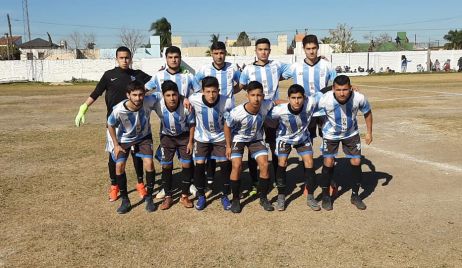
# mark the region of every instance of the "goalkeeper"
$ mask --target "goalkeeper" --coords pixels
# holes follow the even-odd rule
[[[126,47],[121,46],[116,51],[116,59],[118,66],[113,69],[106,71],[100,80],[95,89],[81,106],[75,120],[75,125],[78,127],[84,123],[85,123],[85,114],[90,106],[106,91],[105,96],[105,100],[107,108],[106,120],[111,113],[114,106],[126,98],[126,88],[131,81],[137,80],[144,84],[152,78],[141,70],[134,70],[130,68],[132,61],[132,55],[130,50]],[[135,156],[133,147],[131,151],[138,182],[136,187],[140,197],[146,196],[146,191],[143,180],[143,160],[140,158]],[[115,164],[109,152],[108,165],[111,186],[109,194],[109,199],[111,202],[117,200],[119,191],[116,178]],[[113,148],[112,140],[107,135],[106,151],[111,152]]]

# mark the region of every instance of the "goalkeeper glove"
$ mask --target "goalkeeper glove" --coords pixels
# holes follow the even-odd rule
[[[86,113],[88,109],[88,105],[85,103],[81,105],[78,113],[75,119],[75,124],[78,128],[81,124],[85,123],[85,113]]]

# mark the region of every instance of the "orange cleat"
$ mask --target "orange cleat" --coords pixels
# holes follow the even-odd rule
[[[140,198],[144,198],[147,194],[147,191],[146,191],[144,183],[137,183],[136,188],[136,189],[139,194]]]
[[[118,199],[119,189],[118,185],[111,185],[111,187],[109,193],[109,201],[112,202],[116,201]]]

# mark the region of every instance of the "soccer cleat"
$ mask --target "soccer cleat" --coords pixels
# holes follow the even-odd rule
[[[283,194],[278,194],[277,202],[276,207],[277,210],[280,211],[284,211],[285,209],[285,195]]]
[[[258,193],[257,189],[257,185],[255,184],[254,184],[249,192],[249,197],[256,195]]]
[[[152,195],[146,195],[145,199],[146,205],[146,210],[149,212],[154,212],[156,208],[155,204],[154,204]]]
[[[118,185],[111,185],[110,191],[109,194],[109,201],[112,202],[116,201],[118,199],[119,189]]]
[[[128,197],[122,197],[122,201],[120,206],[117,210],[117,213],[122,214],[124,214],[130,211],[131,207],[131,205],[130,201]]]
[[[190,188],[189,190],[192,196],[195,197],[197,196],[197,189],[193,183],[192,185],[191,183]]]
[[[180,198],[179,202],[186,208],[192,208],[194,206],[192,201],[191,201],[187,195],[182,195]]]
[[[170,196],[166,196],[166,198],[165,196],[161,205],[160,204],[160,209],[162,210],[166,210],[170,208],[172,206],[173,202],[172,197]]]
[[[357,208],[361,210],[364,210],[368,207],[366,205],[358,195],[352,195],[350,200],[352,204],[356,206]]]
[[[325,210],[329,211],[333,209],[331,198],[330,196],[323,196],[322,199],[322,208]]]
[[[262,206],[265,211],[274,211],[274,208],[270,201],[266,198],[268,197],[264,197],[260,198],[260,205]]]
[[[238,199],[233,199],[231,203],[231,209],[230,207],[231,212],[236,213],[240,213],[241,211],[241,207],[240,200]]]
[[[202,196],[199,196],[197,201],[195,207],[197,210],[203,210],[205,208],[206,204],[206,197],[204,195],[200,195]]]
[[[221,203],[223,207],[224,210],[230,210],[231,208],[231,203],[228,197],[228,196],[225,195],[221,197]]]
[[[144,183],[137,183],[136,188],[137,191],[140,197],[141,198],[143,198],[147,195],[147,191],[146,191]]]
[[[308,194],[307,199],[307,204],[312,210],[317,211],[321,210],[321,208],[315,199],[313,194]]]
[[[165,193],[164,189],[162,189],[156,194],[155,198],[158,199],[163,199],[165,197]]]

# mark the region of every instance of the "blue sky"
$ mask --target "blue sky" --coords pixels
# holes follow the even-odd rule
[[[208,45],[211,33],[219,33],[222,40],[226,37],[235,40],[239,32],[246,31],[251,38],[268,37],[273,40],[279,34],[288,34],[290,39],[297,29],[302,32],[307,28],[309,33],[317,34],[321,38],[328,35],[328,30],[336,27],[341,22],[353,27],[354,38],[360,42],[364,42],[363,36],[370,33],[377,35],[385,31],[395,38],[397,31],[405,31],[412,42],[417,35],[417,42],[423,42],[440,40],[443,44],[443,36],[451,29],[462,29],[462,0],[433,1],[389,0],[375,1],[357,0],[343,1],[339,0],[321,1],[270,0],[262,1],[237,0],[229,1],[153,1],[143,0],[135,1],[79,0],[81,1],[29,0],[29,15],[32,38],[40,37],[46,39],[46,32],[50,33],[55,43],[67,38],[73,31],[95,34],[97,47],[110,48],[120,44],[120,28],[139,29],[145,35],[147,43],[149,34],[148,30],[152,22],[162,17],[166,17],[172,25],[173,35],[182,35],[184,44]],[[24,35],[22,8],[22,0],[1,0],[0,11],[0,34],[7,32],[7,23],[6,14],[9,13],[12,19],[13,35]]]

